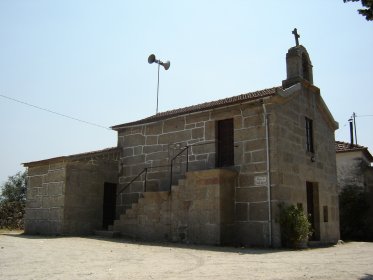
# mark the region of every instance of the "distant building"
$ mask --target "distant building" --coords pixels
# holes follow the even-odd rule
[[[314,231],[313,240],[324,242],[336,242],[339,238],[339,215],[334,132],[338,126],[321,97],[319,88],[313,85],[312,65],[306,49],[301,44],[289,49],[286,56],[287,68],[287,78],[280,86],[201,104],[160,113],[141,120],[111,127],[118,132],[118,149],[109,149],[110,159],[104,156],[106,152],[98,152],[108,163],[90,160],[87,156],[72,156],[58,161],[48,160],[26,163],[30,175],[25,224],[27,233],[46,233],[71,234],[93,232],[98,226],[113,229],[123,235],[145,240],[165,240],[177,242],[208,244],[235,244],[261,246],[281,246],[280,227],[278,223],[279,202],[299,205],[310,215]],[[57,218],[62,226],[45,231],[43,227],[55,218],[54,204],[43,203],[55,199],[56,187],[64,196]],[[65,172],[54,181],[53,175],[55,163]],[[62,187],[52,184],[59,181]],[[96,177],[95,172],[99,172],[102,176]],[[77,168],[69,168],[70,163]],[[116,171],[116,179],[112,173]]]
[[[337,175],[338,185],[341,191],[345,187],[349,186],[353,186],[365,191],[373,191],[373,167],[370,165],[373,161],[373,157],[367,148],[359,145],[336,141],[336,145],[337,171]]]

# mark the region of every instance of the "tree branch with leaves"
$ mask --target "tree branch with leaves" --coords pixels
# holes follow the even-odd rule
[[[358,11],[361,15],[365,16],[366,20],[371,21],[373,20],[373,0],[342,0],[346,3],[347,2],[357,2],[361,1],[362,6],[366,8],[367,9],[358,9]]]
[[[8,181],[5,182],[0,188],[0,228],[15,229],[23,229],[23,218],[25,211],[26,194],[27,184],[27,172],[18,172],[17,174],[8,177]]]

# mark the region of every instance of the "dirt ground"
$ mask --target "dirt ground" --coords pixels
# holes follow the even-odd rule
[[[123,239],[109,239],[94,237],[83,238],[75,237],[54,237],[26,236],[16,232],[6,233],[2,232],[0,236],[0,280],[23,279],[195,279],[323,279],[373,279],[373,243],[352,242],[326,248],[310,249],[298,251],[201,246],[192,246],[173,244],[141,243]]]

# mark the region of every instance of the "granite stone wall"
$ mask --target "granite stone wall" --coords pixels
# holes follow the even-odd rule
[[[75,161],[63,160],[51,163],[47,161],[40,164],[34,165],[28,167],[28,182],[25,217],[25,232],[28,234],[34,234],[57,235],[63,234],[72,235],[83,235],[92,234],[94,230],[101,229],[103,216],[103,191],[105,183],[110,183],[117,184],[117,177],[118,163],[116,158],[111,159],[104,159]]]
[[[228,170],[214,169],[209,170],[188,172],[185,180],[179,180],[179,184],[172,186],[171,192],[146,192],[126,213],[121,215],[119,220],[115,221],[114,226],[114,230],[120,231],[122,235],[143,240],[153,240],[158,241],[162,240],[187,243],[219,245],[224,244],[231,244],[234,239],[234,193],[236,176],[236,172]]]
[[[318,196],[316,206],[319,214],[317,228],[322,242],[336,242],[339,237],[338,196],[337,191],[334,140],[335,123],[325,109],[324,104],[319,95],[318,89],[305,82],[290,87],[277,96],[230,106],[180,116],[147,124],[123,128],[118,133],[118,146],[122,149],[119,183],[123,189],[144,167],[149,167],[146,187],[147,191],[168,191],[170,187],[170,171],[168,167],[173,156],[187,145],[191,146],[189,153],[190,170],[204,170],[214,168],[216,163],[216,124],[218,120],[233,119],[234,127],[234,165],[228,168],[238,172],[234,196],[234,213],[236,242],[244,245],[267,246],[270,242],[275,246],[281,246],[280,228],[278,222],[278,204],[282,202],[301,205],[306,212],[307,206],[306,183],[311,183],[317,186]],[[118,213],[123,213],[141,198],[145,187],[145,174],[143,174],[118,197]],[[306,152],[306,132],[305,117],[313,120],[313,132],[315,153]],[[180,179],[185,173],[186,154],[182,154],[177,172],[174,168],[174,180]],[[267,169],[267,156],[265,110],[268,115],[270,175]],[[271,183],[271,194],[268,193],[268,183]],[[268,224],[270,212],[272,223]],[[269,205],[269,196],[271,196],[272,205]]]
[[[271,108],[271,117],[273,126],[271,126],[271,167],[273,216],[278,217],[278,202],[283,202],[301,206],[307,212],[307,197],[306,188],[307,182],[312,183],[318,190],[318,197],[315,206],[319,216],[316,227],[321,242],[336,242],[339,238],[339,218],[336,164],[334,129],[334,125],[330,123],[326,114],[320,106],[319,93],[312,88],[299,84],[291,90],[295,91],[292,98],[283,103]],[[314,154],[306,151],[306,134],[305,121],[306,116],[313,121]],[[280,244],[280,231],[278,223],[273,223],[273,237],[275,246]]]
[[[61,162],[28,168],[28,182],[25,219],[25,233],[30,234],[62,234],[63,230],[63,216],[65,200],[65,188],[66,166],[65,162]]]

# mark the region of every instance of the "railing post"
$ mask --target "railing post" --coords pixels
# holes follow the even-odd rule
[[[146,192],[147,180],[147,174],[148,168],[145,168],[145,173],[144,188],[144,192]]]
[[[186,146],[186,158],[187,156],[186,165],[186,172],[188,172],[188,168],[189,158],[189,146]]]
[[[170,171],[170,192],[171,190],[172,184],[172,180],[173,174],[172,176],[173,166],[173,159],[171,160]]]

